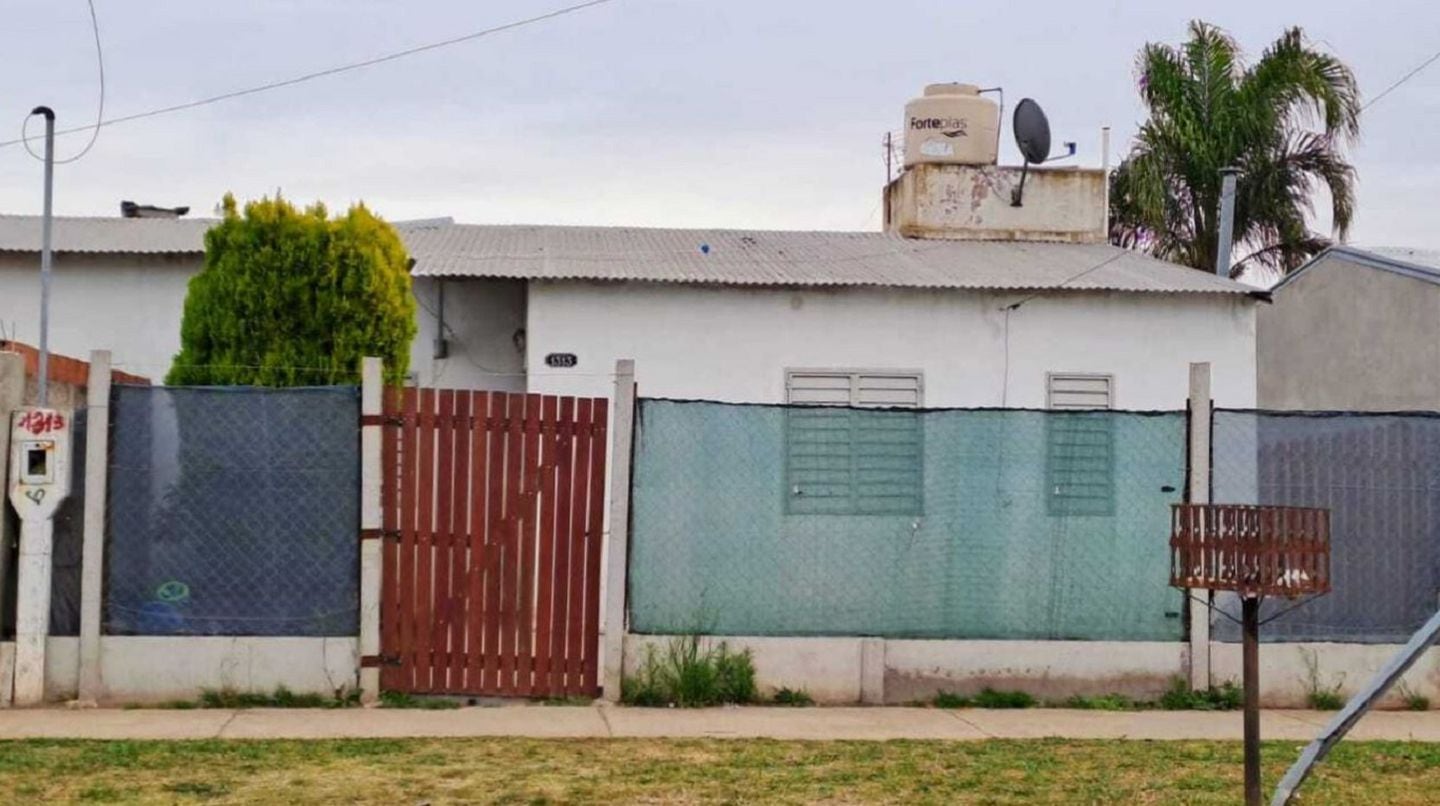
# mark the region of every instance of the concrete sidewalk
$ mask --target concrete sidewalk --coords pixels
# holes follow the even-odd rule
[[[307,709],[183,710],[40,709],[0,711],[0,739],[41,738],[138,739],[208,739],[458,737],[510,736],[544,738],[680,737],[838,740],[939,739],[943,740],[1024,739],[1055,737],[1085,739],[1238,740],[1242,737],[1241,713],[1178,711],[1116,712],[1052,709],[1007,710],[899,708],[820,708],[736,707],[694,710],[625,708],[605,705],[583,706],[508,705],[439,711],[384,709],[311,710]],[[1349,735],[1352,740],[1409,740],[1440,742],[1440,711],[1424,712],[1376,712],[1367,716]],[[1266,739],[1310,741],[1333,714],[1324,712],[1270,710],[1262,714],[1262,734]]]

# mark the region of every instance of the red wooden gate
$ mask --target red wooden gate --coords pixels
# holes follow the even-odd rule
[[[601,538],[603,521],[608,400],[544,395],[405,388],[387,390],[382,446],[384,542],[381,629],[382,688],[407,692],[525,696],[596,696]]]

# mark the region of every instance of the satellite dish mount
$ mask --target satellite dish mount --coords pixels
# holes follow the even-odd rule
[[[1020,183],[1012,193],[1011,206],[1016,207],[1023,206],[1023,192],[1029,164],[1041,164],[1048,161],[1073,156],[1076,152],[1076,143],[1068,141],[1064,144],[1068,150],[1063,154],[1050,157],[1051,136],[1048,120],[1042,109],[1033,99],[1023,98],[1013,112],[1012,127],[1016,144],[1024,159]]]

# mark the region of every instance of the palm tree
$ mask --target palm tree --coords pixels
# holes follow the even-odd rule
[[[1264,267],[1279,273],[1287,273],[1330,244],[1330,240],[1307,226],[1318,184],[1330,191],[1333,237],[1345,238],[1353,216],[1355,171],[1341,152],[1358,135],[1359,95],[1353,72],[1338,59],[1308,46],[1299,27],[1286,30],[1253,66],[1247,66],[1235,41],[1219,28],[1196,20],[1189,25],[1189,40],[1180,47],[1148,43],[1137,56],[1138,90],[1149,113],[1129,154],[1111,179],[1111,239],[1119,245],[1142,249],[1155,256],[1206,271],[1214,271],[1222,168],[1238,167],[1234,230],[1235,260],[1232,275],[1247,267]]]

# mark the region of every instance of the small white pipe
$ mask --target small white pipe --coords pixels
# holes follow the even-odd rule
[[[1110,126],[1103,126],[1101,132],[1102,172],[1104,179],[1103,201],[1101,214],[1102,218],[1101,227],[1108,241],[1109,231],[1110,184]]]

